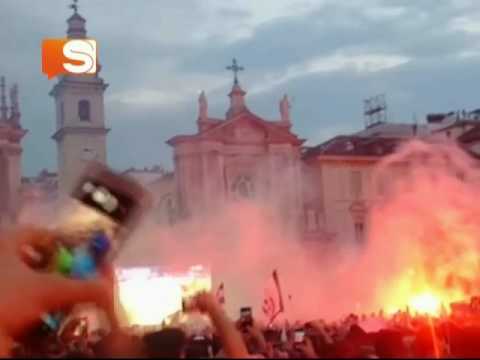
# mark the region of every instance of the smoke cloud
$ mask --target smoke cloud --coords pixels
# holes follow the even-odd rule
[[[263,201],[236,202],[215,213],[167,227],[157,225],[147,217],[144,225],[128,243],[117,262],[118,266],[158,266],[170,270],[184,270],[193,265],[201,264],[212,269],[215,287],[221,282],[225,283],[226,308],[232,317],[237,317],[240,306],[253,306],[255,317],[262,319],[261,308],[265,288],[273,270],[277,269],[282,287],[286,312],[280,319],[299,320],[305,321],[320,318],[333,320],[352,312],[368,313],[382,309],[392,311],[405,308],[415,296],[429,292],[446,303],[464,299],[476,291],[479,266],[478,254],[480,243],[479,171],[471,158],[454,144],[446,143],[413,141],[403,146],[394,154],[381,161],[376,168],[372,186],[382,190],[383,195],[370,202],[367,243],[361,252],[351,251],[350,239],[337,239],[336,246],[302,241],[283,229],[283,224],[270,204]]]

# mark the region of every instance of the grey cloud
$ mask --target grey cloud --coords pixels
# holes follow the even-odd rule
[[[219,14],[223,20],[224,21],[228,21],[232,19],[238,20],[239,19],[243,19],[247,18],[250,14],[251,13],[247,10],[243,9],[232,9],[224,8],[219,10]]]

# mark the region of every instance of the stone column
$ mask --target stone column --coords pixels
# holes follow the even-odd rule
[[[10,199],[9,178],[10,177],[9,172],[8,161],[5,155],[4,150],[0,149],[0,228],[7,224],[7,217]]]
[[[205,202],[208,209],[215,211],[222,207],[225,202],[225,186],[223,177],[222,156],[218,150],[210,150],[204,155],[205,191],[206,197]]]
[[[0,209],[2,220],[2,224],[12,224],[17,220],[18,212],[20,209],[21,165],[21,148],[14,145],[6,145],[1,148],[0,153],[0,200],[1,204]]]
[[[8,161],[9,171],[10,193],[10,214],[14,221],[17,221],[21,201],[20,197],[21,185],[21,156],[22,150],[19,148],[13,148],[9,150]]]

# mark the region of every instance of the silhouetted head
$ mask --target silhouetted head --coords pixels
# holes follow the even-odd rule
[[[145,335],[143,339],[147,356],[151,358],[180,358],[184,357],[186,342],[186,334],[180,329],[172,328],[168,328]]]

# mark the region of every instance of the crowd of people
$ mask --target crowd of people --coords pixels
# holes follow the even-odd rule
[[[50,235],[47,231],[35,229],[25,229],[3,236],[0,245],[0,259],[3,271],[3,279],[0,283],[0,355],[27,358],[37,357],[58,358],[79,357],[201,358],[353,358],[421,358],[480,357],[480,317],[476,300],[460,309],[437,316],[413,315],[406,311],[387,317],[383,313],[359,316],[352,314],[334,323],[316,320],[305,323],[290,324],[284,321],[264,326],[254,316],[243,317],[236,321],[229,318],[215,295],[208,293],[197,294],[192,300],[190,311],[203,314],[209,321],[210,326],[194,331],[181,324],[167,326],[143,334],[133,333],[121,328],[115,319],[112,272],[106,266],[97,278],[83,281],[70,279],[55,273],[39,271],[25,264],[22,258],[22,250],[29,244],[47,242]],[[86,319],[75,319],[60,332],[51,330],[41,319],[44,314],[59,311],[68,312],[75,304],[92,302],[105,311],[110,323],[110,330],[99,329],[90,333]]]

